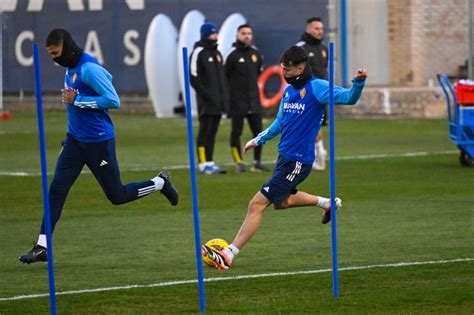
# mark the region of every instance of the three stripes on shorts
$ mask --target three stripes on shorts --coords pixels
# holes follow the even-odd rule
[[[291,173],[286,176],[286,179],[292,182],[296,176],[296,175],[300,174],[301,170],[302,164],[301,162],[296,162],[295,168],[294,169]]]

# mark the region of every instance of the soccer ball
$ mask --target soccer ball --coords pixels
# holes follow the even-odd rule
[[[204,244],[213,249],[221,251],[227,248],[229,245],[224,239],[214,238],[216,239],[212,239]],[[208,256],[203,254],[202,256],[203,260],[204,263],[211,267],[213,267],[217,268],[213,260],[211,260]]]

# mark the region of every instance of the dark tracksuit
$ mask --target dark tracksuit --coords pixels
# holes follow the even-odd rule
[[[67,68],[65,78],[65,88],[73,88],[77,94],[73,103],[66,105],[68,116],[68,130],[67,137],[61,143],[63,147],[58,158],[54,175],[49,191],[52,231],[61,215],[67,194],[85,165],[91,170],[108,198],[114,204],[123,204],[142,197],[154,191],[154,182],[150,180],[122,185],[118,163],[116,158],[114,126],[107,110],[120,107],[120,101],[112,83],[112,75],[99,65],[95,59],[84,52],[75,68]],[[39,234],[45,234],[44,217]]]
[[[328,63],[328,48],[323,44],[321,40],[316,39],[306,32],[301,35],[300,40],[296,45],[302,47],[307,51],[308,55],[308,61],[311,67],[314,76],[319,79],[328,80],[328,69],[327,71]]]
[[[308,62],[311,67],[313,75],[314,76],[319,79],[328,80],[328,49],[322,42],[322,41],[315,38],[308,33],[304,32],[300,37],[300,41],[295,45],[302,47],[307,51],[308,55]],[[326,107],[324,116],[323,121],[323,125],[326,125],[327,115],[327,107]]]
[[[242,160],[240,139],[245,118],[248,122],[254,138],[262,131],[262,111],[260,101],[257,81],[258,77],[262,71],[263,61],[260,52],[254,47],[249,46],[237,40],[225,58],[225,72],[229,83],[230,91],[230,108],[229,112],[232,120],[232,127],[230,140],[231,152],[235,163],[240,163]],[[262,146],[257,146],[254,151],[254,160],[260,161]]]
[[[199,121],[200,122],[197,140],[198,155],[199,163],[203,163],[207,161],[213,161],[213,155],[215,140],[219,125],[222,113],[227,111],[229,102],[228,89],[224,71],[223,60],[222,56],[215,45],[207,39],[202,39],[195,43],[193,52],[190,57],[190,83],[196,92]]]

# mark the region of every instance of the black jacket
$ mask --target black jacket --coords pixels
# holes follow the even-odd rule
[[[262,70],[263,61],[260,52],[254,47],[249,46],[239,41],[233,42],[233,47],[225,57],[225,71],[228,81],[230,89],[230,115],[237,115],[260,114],[262,110],[260,102],[257,80]]]
[[[301,35],[300,40],[296,45],[304,48],[308,53],[308,61],[312,69],[313,74],[316,78],[327,80],[328,78],[328,69],[327,71],[328,63],[328,51],[327,47],[323,44],[321,40],[317,40],[309,34],[305,32]]]
[[[217,49],[217,45],[213,45],[208,39],[203,39],[195,43],[193,52],[190,57],[190,83],[195,90],[197,95],[197,104],[199,116],[206,115],[221,115],[221,113],[228,111],[229,101],[228,88],[224,71],[223,60],[222,56]]]

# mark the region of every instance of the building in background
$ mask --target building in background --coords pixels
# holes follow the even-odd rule
[[[468,62],[474,52],[469,52],[469,47],[473,41],[469,34],[469,22],[474,16],[474,9],[473,0],[454,0],[450,1],[436,0],[347,0],[348,73],[349,77],[359,67],[363,65],[370,70],[370,79],[368,83],[372,85],[417,87],[432,85],[437,73],[445,73],[454,78],[466,78]],[[331,22],[331,28],[336,35],[340,24],[340,14],[338,10],[341,0],[329,0],[329,16],[336,20]],[[339,36],[334,36],[337,41]]]

